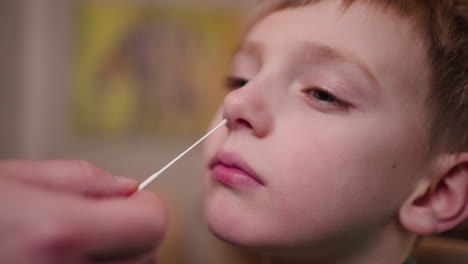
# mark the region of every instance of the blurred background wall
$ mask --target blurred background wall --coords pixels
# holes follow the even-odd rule
[[[2,1],[0,4],[0,16],[2,19],[0,25],[0,31],[2,34],[2,41],[0,41],[1,58],[0,63],[0,84],[2,88],[0,90],[0,119],[2,123],[2,128],[0,131],[0,158],[15,156],[19,155],[19,138],[17,135],[20,129],[19,111],[20,90],[15,88],[19,86],[19,51],[18,47],[20,43],[20,34],[19,29],[21,26],[21,3],[18,1]]]

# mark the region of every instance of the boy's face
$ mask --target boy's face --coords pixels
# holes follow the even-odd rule
[[[340,2],[331,0],[304,7],[279,11],[268,16],[256,24],[246,37],[241,47],[234,57],[232,69],[233,89],[226,97],[213,124],[219,123],[224,116],[230,122],[207,139],[205,147],[206,174],[204,179],[206,190],[206,217],[211,230],[221,238],[236,244],[261,248],[286,248],[305,249],[319,246],[352,247],[379,237],[380,232],[396,220],[397,211],[412,190],[417,178],[427,172],[427,162],[423,159],[424,133],[424,102],[426,94],[424,46],[408,23],[392,13],[358,3],[343,12]]]

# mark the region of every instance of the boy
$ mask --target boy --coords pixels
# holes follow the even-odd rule
[[[208,138],[205,145],[206,177],[206,218],[212,232],[225,241],[262,252],[274,263],[392,264],[405,262],[418,236],[446,231],[465,220],[468,214],[468,130],[467,42],[468,1],[435,0],[431,1],[349,0],[282,0],[265,2],[255,23],[250,29],[233,58],[229,87],[233,90],[227,95],[213,123],[228,119],[228,125]]]

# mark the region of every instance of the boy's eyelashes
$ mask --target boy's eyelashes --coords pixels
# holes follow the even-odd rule
[[[306,96],[307,100],[312,100],[319,103],[323,106],[330,107],[341,108],[346,110],[350,108],[352,105],[342,100],[337,97],[331,92],[327,90],[317,86],[312,86],[302,90],[302,93]],[[232,90],[241,88],[247,84],[249,80],[239,77],[230,76],[226,78],[225,85],[227,89]]]
[[[225,81],[225,85],[227,89],[232,90],[240,88],[244,86],[248,83],[249,80],[243,78],[231,76],[228,76]]]
[[[351,105],[335,96],[330,92],[325,89],[322,88],[317,86],[314,86],[303,89],[302,92],[309,100],[313,100],[330,107],[339,107],[345,109],[349,109]]]

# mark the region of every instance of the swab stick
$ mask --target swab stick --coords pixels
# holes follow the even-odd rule
[[[227,122],[226,118],[224,120],[206,134],[191,146],[171,161],[161,169],[157,172],[149,177],[139,185],[138,192],[146,187],[160,175],[178,160],[200,143],[219,128],[227,123]]]

